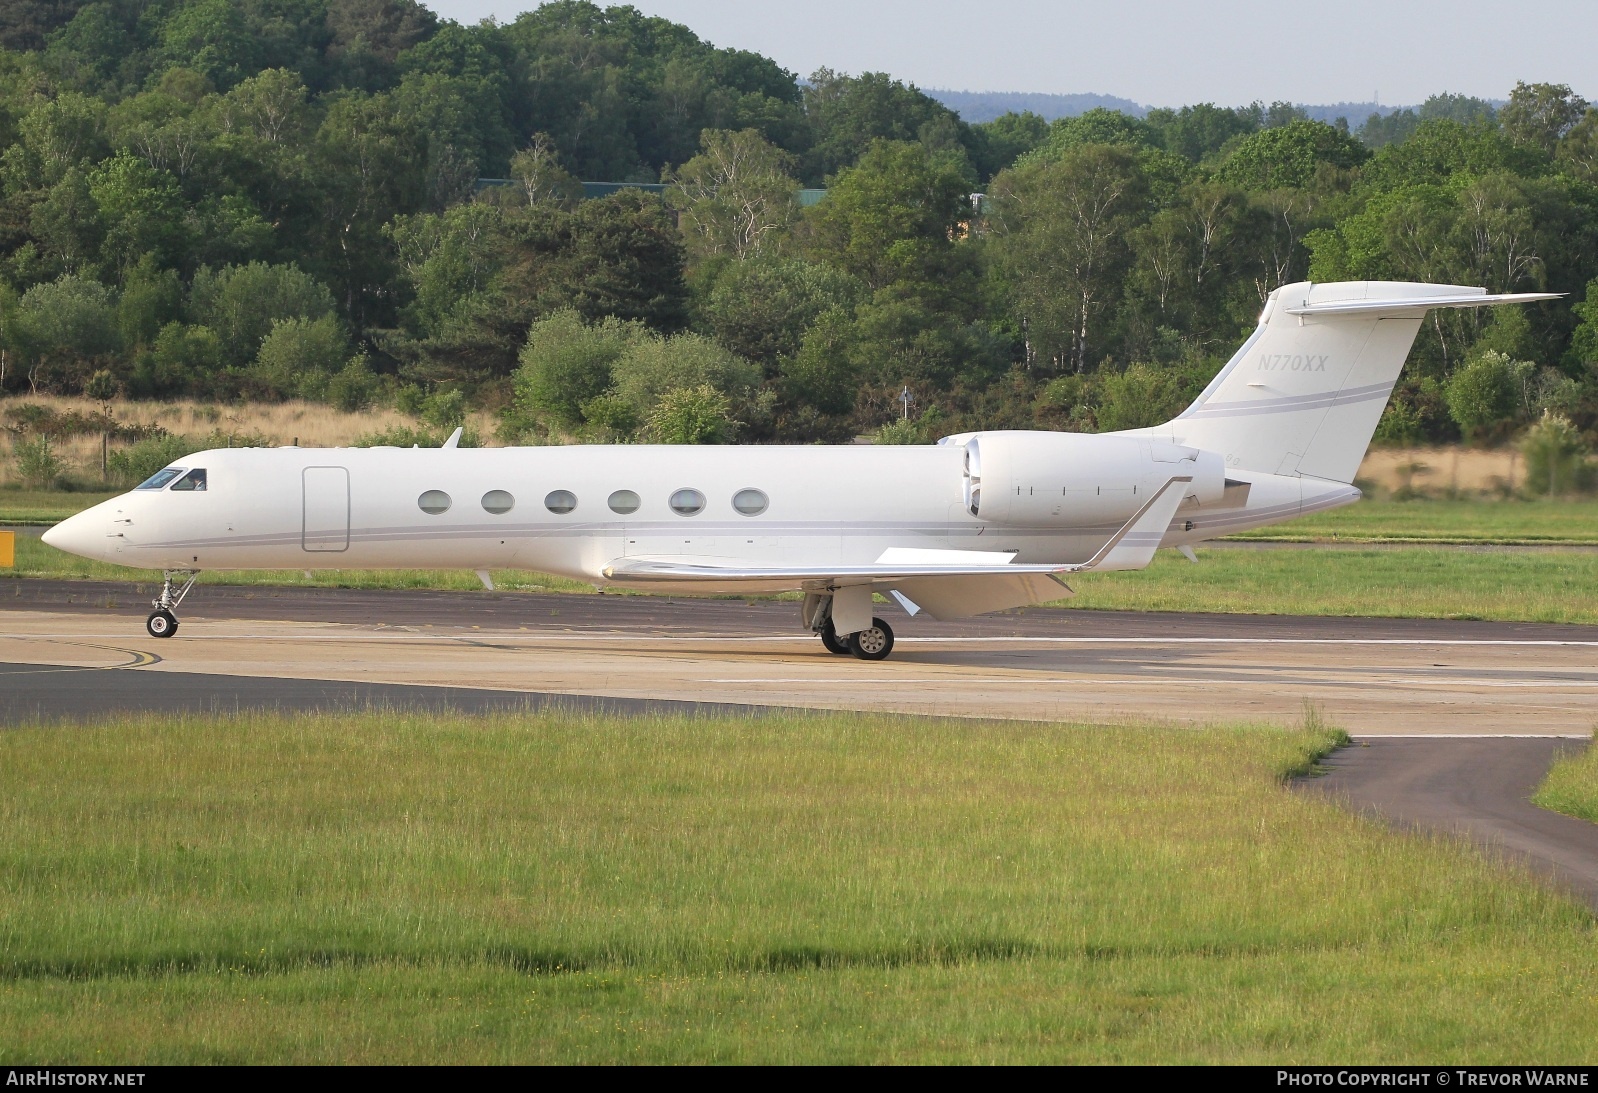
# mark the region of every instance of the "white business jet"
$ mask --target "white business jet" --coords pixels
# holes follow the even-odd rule
[[[1424,316],[1431,308],[1467,308],[1556,298],[1548,293],[1490,295],[1480,288],[1392,281],[1286,285],[1269,295],[1255,331],[1190,407],[1163,426],[1098,435],[1015,431],[965,433],[925,446],[591,446],[460,449],[457,434],[441,449],[283,447],[202,451],[181,459],[129,492],[76,515],[44,534],[45,543],[85,557],[166,572],[146,628],[153,637],[171,637],[179,625],[174,613],[202,569],[463,569],[519,568],[565,575],[604,587],[710,593],[802,592],[801,621],[832,652],[879,660],[893,649],[892,627],[874,613],[873,592],[890,597],[909,613],[949,619],[1060,599],[1072,572],[1143,569],[1160,546],[1175,547],[1352,503],[1361,496],[1351,483]]]

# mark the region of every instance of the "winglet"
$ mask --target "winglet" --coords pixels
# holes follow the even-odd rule
[[[459,442],[463,435],[463,426],[458,426],[443,443],[442,449],[454,449],[458,447]]]
[[[1076,567],[1075,571],[1096,569],[1106,571],[1143,569],[1149,564],[1165,535],[1176,511],[1186,494],[1186,486],[1192,482],[1191,476],[1171,478],[1090,560]]]

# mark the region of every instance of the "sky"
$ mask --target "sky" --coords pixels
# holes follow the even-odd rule
[[[633,7],[685,24],[714,45],[758,51],[803,76],[824,65],[841,72],[883,71],[919,86],[960,90],[1112,94],[1155,107],[1209,101],[1228,106],[1255,101],[1417,103],[1442,90],[1502,100],[1517,81],[1567,83],[1587,98],[1598,98],[1598,1],[1542,0],[1531,6],[1495,0],[1331,0],[1294,4],[1233,0],[849,0],[634,0]],[[438,14],[466,23],[492,16],[505,23],[537,5],[531,0],[422,0]]]

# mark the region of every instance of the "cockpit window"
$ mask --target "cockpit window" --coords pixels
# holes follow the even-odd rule
[[[187,491],[202,492],[207,489],[207,471],[201,467],[189,471],[185,476],[170,487],[172,491]]]
[[[175,478],[185,473],[183,468],[166,468],[157,472],[134,489],[139,490],[159,490],[163,488]]]

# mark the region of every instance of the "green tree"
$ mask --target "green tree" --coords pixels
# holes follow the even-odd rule
[[[529,208],[525,220],[519,221],[505,275],[507,296],[536,315],[571,307],[591,323],[609,316],[643,322],[656,331],[667,333],[684,329],[688,320],[688,290],[684,275],[684,254],[680,236],[663,201],[654,196],[629,189],[601,199],[585,201],[571,212],[547,205]]]
[[[1580,120],[1587,110],[1588,102],[1573,93],[1569,85],[1517,82],[1508,102],[1499,112],[1498,117],[1505,134],[1513,142],[1536,149],[1552,157],[1559,142]]]
[[[977,142],[954,113],[935,99],[882,73],[866,73],[854,78],[822,67],[812,74],[804,92],[804,110],[814,140],[805,158],[805,178],[813,185],[841,169],[853,166],[877,141],[904,142],[920,141],[924,129],[941,121],[950,122],[955,138],[963,149],[975,149]]]
[[[528,146],[513,156],[510,162],[511,177],[516,180],[528,206],[547,201],[569,206],[582,199],[583,193],[580,181],[562,166],[559,155],[552,138],[546,133],[539,132],[533,134]]]
[[[35,392],[41,385],[78,387],[119,344],[115,296],[109,288],[95,281],[67,274],[52,282],[34,286],[20,298],[17,317],[22,340],[27,349],[29,384]]]
[[[1030,360],[1034,358],[1080,372],[1097,363],[1096,339],[1108,307],[1115,299],[1131,259],[1126,240],[1140,213],[1146,184],[1134,155],[1123,148],[1084,144],[1053,160],[1035,159],[995,179],[995,252],[1025,325]]]
[[[775,374],[779,361],[798,352],[807,331],[825,311],[836,309],[851,313],[864,299],[864,287],[858,280],[833,267],[797,259],[764,258],[730,264],[717,276],[699,311],[720,343],[737,355],[761,364],[768,374]]]
[[[729,400],[729,405],[736,406],[750,401],[761,381],[759,368],[727,351],[710,338],[690,332],[667,337],[646,337],[633,340],[612,365],[611,393],[631,408],[640,420],[649,421],[669,392],[709,387]]]
[[[1512,360],[1503,353],[1487,351],[1471,358],[1449,378],[1445,386],[1445,396],[1451,416],[1468,439],[1479,440],[1504,429],[1515,421],[1523,408],[1522,395],[1524,383],[1536,369],[1528,363]]]
[[[262,339],[250,372],[251,378],[264,388],[263,392],[282,399],[297,394],[314,397],[325,393],[329,378],[341,369],[349,355],[348,340],[337,319],[328,313],[317,319],[297,317],[275,320],[268,334]]]
[[[136,359],[129,385],[130,393],[143,397],[171,396],[203,389],[207,380],[220,371],[224,363],[224,350],[221,338],[209,327],[185,324],[174,321],[163,326],[149,351],[140,354]]]
[[[1224,181],[1250,190],[1263,191],[1287,187],[1302,188],[1310,186],[1322,165],[1345,170],[1362,164],[1368,154],[1362,145],[1350,135],[1330,125],[1307,120],[1295,120],[1281,126],[1265,129],[1240,139],[1220,166],[1219,177]]]
[[[835,308],[824,312],[807,328],[797,352],[781,361],[781,385],[792,415],[807,407],[825,415],[844,415],[852,409],[859,378],[852,354],[854,335],[852,317],[843,309]]]
[[[548,421],[566,430],[575,430],[585,422],[584,406],[611,388],[613,367],[632,345],[648,336],[643,324],[626,322],[612,318],[589,326],[574,309],[556,312],[531,325],[515,377],[516,410],[528,418]]]
[[[971,213],[966,180],[953,164],[935,158],[920,144],[880,141],[871,145],[855,167],[843,170],[833,179],[825,200],[811,209],[812,249],[820,257],[858,277],[874,290],[899,281],[932,282],[947,276],[954,249],[952,237]]]
[[[151,168],[145,161],[124,153],[101,162],[88,176],[88,187],[104,229],[103,256],[119,271],[139,261],[144,254],[154,254],[163,265],[170,265],[180,259],[186,249],[183,200],[175,177]]]
[[[188,310],[195,321],[211,328],[221,337],[228,363],[242,365],[255,358],[262,341],[278,321],[286,319],[319,319],[334,312],[333,298],[326,287],[294,265],[253,262],[242,266],[228,266],[216,271],[204,267],[194,275]]]
[[[765,141],[755,129],[738,131],[706,130],[701,136],[701,152],[673,174],[674,188],[668,192],[671,203],[680,213],[680,225],[690,252],[701,258],[725,256],[740,260],[757,255],[782,236],[799,215],[796,199],[798,183],[791,175],[795,158]]]
[[[1014,164],[1018,158],[1043,144],[1049,136],[1049,123],[1041,116],[1030,111],[1007,113],[991,121],[971,127],[979,142],[976,163],[982,178],[988,179]]]
[[[1260,128],[1260,118],[1249,110],[1218,107],[1208,102],[1176,109],[1151,109],[1145,120],[1148,128],[1156,134],[1160,145],[1168,151],[1195,163],[1217,154],[1231,141],[1254,132]]]

